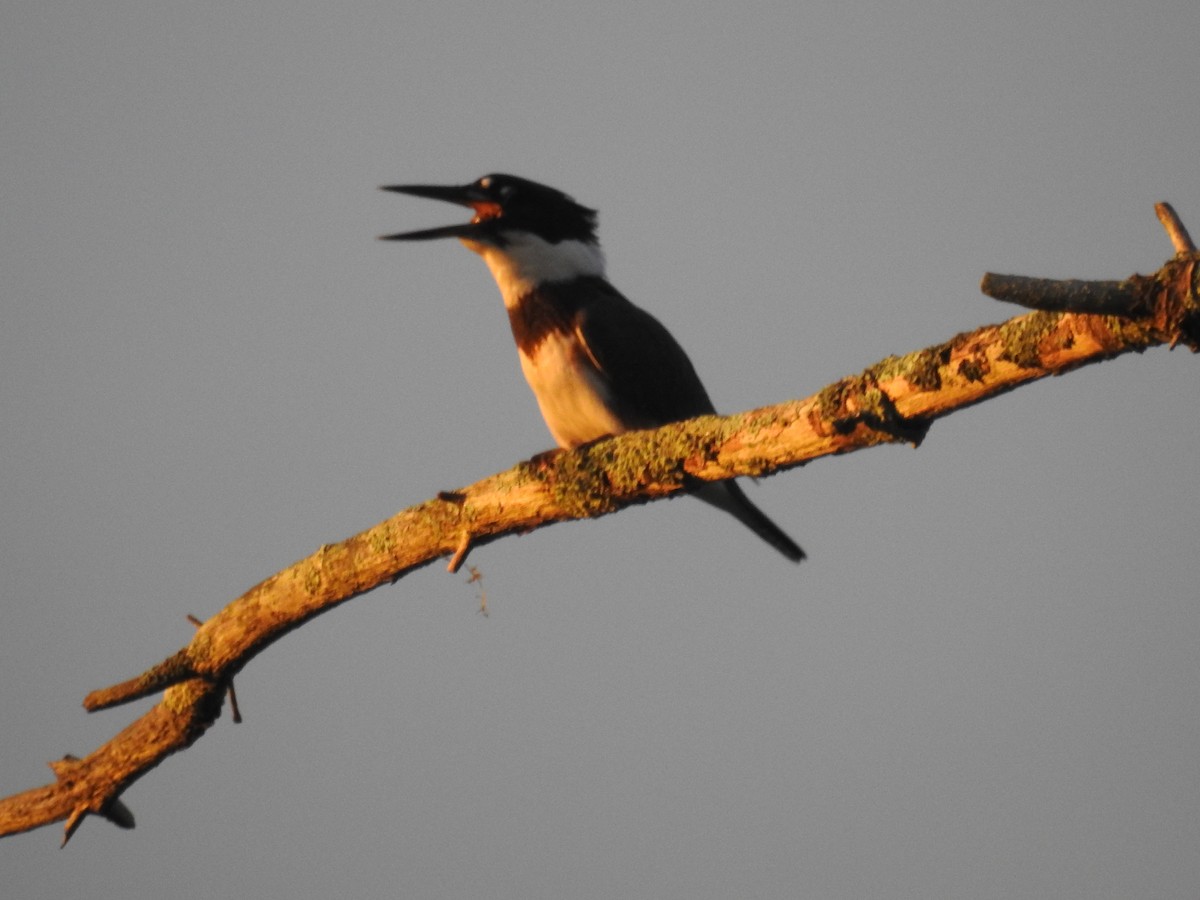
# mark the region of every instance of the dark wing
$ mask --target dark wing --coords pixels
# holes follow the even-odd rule
[[[592,363],[609,384],[614,398],[620,398],[622,420],[648,427],[716,412],[687,354],[658,320],[633,304],[605,281],[597,279],[592,298],[577,308],[574,318],[574,328]]]

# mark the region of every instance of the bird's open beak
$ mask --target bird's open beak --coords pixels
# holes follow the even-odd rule
[[[440,200],[475,209],[476,214],[470,222],[427,229],[380,236],[382,240],[427,240],[450,237],[471,238],[480,232],[480,222],[499,215],[499,210],[475,185],[457,186],[411,185],[391,185],[382,187],[383,190],[432,199]]]

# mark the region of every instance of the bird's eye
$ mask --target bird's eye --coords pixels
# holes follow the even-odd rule
[[[515,190],[514,186],[506,184],[501,187],[498,193],[502,198],[507,199],[511,197]]]
[[[491,188],[492,184],[492,180],[489,176],[485,176],[480,179],[477,183],[480,188],[487,190]]]

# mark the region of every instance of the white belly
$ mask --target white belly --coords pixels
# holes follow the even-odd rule
[[[579,350],[573,337],[551,332],[538,346],[533,359],[520,352],[522,370],[537,399],[543,417],[554,439],[560,447],[569,448],[609,435],[619,434],[627,429],[610,408],[608,389],[585,355]]]

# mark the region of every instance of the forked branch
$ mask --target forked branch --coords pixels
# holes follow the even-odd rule
[[[356,596],[448,555],[455,569],[473,547],[560,521],[600,516],[687,490],[698,482],[780,472],[818,458],[884,443],[919,443],[935,419],[1046,376],[1162,344],[1200,349],[1200,305],[1197,301],[1197,252],[1175,214],[1163,203],[1158,209],[1178,254],[1152,276],[1134,276],[1122,282],[1058,282],[988,274],[984,292],[1040,310],[900,357],[890,357],[809,397],[728,417],[705,417],[600,441],[571,452],[551,452],[458,490],[444,492],[344,541],[326,546],[257,585],[201,625],[188,645],[134,679],[89,694],[84,707],[95,711],[164,691],[162,700],[141,718],[82,760],[70,756],[52,764],[58,781],[0,801],[0,836],[67,820],[65,842],[89,813],[132,828],[133,816],[118,799],[126,788],[173,753],[192,745],[216,719],[233,676],[261,651],[308,620]]]

